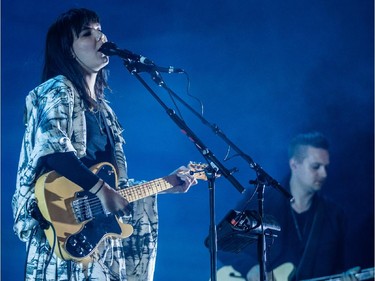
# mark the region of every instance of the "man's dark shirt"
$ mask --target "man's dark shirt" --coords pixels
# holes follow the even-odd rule
[[[297,280],[309,278],[326,276],[344,272],[345,224],[345,216],[341,209],[337,207],[334,203],[317,194],[314,197],[312,205],[308,211],[298,214],[292,209],[289,201],[276,190],[268,190],[265,192],[264,213],[273,216],[280,225],[281,230],[274,239],[271,246],[271,241],[267,241],[267,258],[266,269],[268,272],[288,262],[293,263],[294,267],[298,267],[303,255],[311,228],[312,223],[315,217],[318,204],[321,204],[323,212],[322,219],[318,221],[321,225],[319,227],[319,232],[315,237],[311,237],[310,243],[314,244],[314,255],[306,258],[309,264],[299,269],[299,274]],[[247,246],[243,251],[238,254],[218,251],[218,259],[225,265],[232,265],[234,269],[241,273],[244,278],[249,270],[258,263],[257,254],[257,242]],[[246,194],[244,200],[237,205],[237,210],[242,211],[246,198]],[[257,206],[253,205],[247,209],[257,210]]]

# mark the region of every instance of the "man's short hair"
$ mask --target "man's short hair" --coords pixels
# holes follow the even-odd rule
[[[289,159],[294,158],[299,162],[302,162],[303,160],[306,156],[306,151],[308,146],[311,146],[315,148],[319,148],[327,150],[329,149],[329,143],[327,139],[322,133],[318,132],[308,132],[310,133],[306,133],[300,134],[293,138],[289,145],[288,152]]]

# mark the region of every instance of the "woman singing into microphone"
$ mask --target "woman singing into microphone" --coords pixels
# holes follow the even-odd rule
[[[157,244],[158,222],[156,195],[135,201],[131,204],[98,174],[92,171],[91,167],[100,163],[110,163],[118,177],[118,188],[125,189],[134,185],[135,181],[128,178],[126,161],[123,150],[124,139],[121,134],[123,130],[115,114],[104,98],[108,87],[105,68],[110,58],[98,50],[108,40],[102,31],[98,15],[94,12],[86,9],[72,9],[61,15],[50,27],[47,34],[45,48],[45,58],[41,84],[32,90],[26,98],[25,124],[26,128],[21,149],[17,178],[17,184],[12,203],[14,218],[14,229],[19,238],[27,244],[27,266],[25,274],[25,280],[149,280],[153,280]],[[39,177],[50,171],[56,172],[77,185],[91,198],[96,198],[108,215],[133,226],[133,234],[126,239],[106,235],[99,238],[93,255],[87,260],[63,259],[60,253],[56,253],[57,245],[50,244],[41,225],[35,218],[35,208],[35,186]],[[188,169],[182,166],[173,173],[174,177],[167,192],[186,192],[196,181],[194,177],[184,172]],[[87,240],[94,239],[87,233],[72,243],[72,248],[79,252],[85,250]],[[64,218],[64,213],[58,207],[49,213],[51,218],[58,222]],[[105,223],[93,227],[93,232],[101,230]],[[60,186],[59,190],[69,192],[70,186]],[[56,196],[49,195],[48,200],[62,200]]]

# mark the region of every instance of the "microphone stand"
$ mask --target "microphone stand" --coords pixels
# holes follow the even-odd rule
[[[187,125],[174,111],[168,107],[144,80],[138,73],[141,70],[137,69],[138,64],[128,60],[124,60],[124,64],[130,73],[136,77],[140,82],[149,92],[165,110],[167,114],[195,145],[198,150],[206,160],[210,167],[206,173],[208,175],[210,220],[209,232],[210,238],[210,243],[209,247],[210,251],[211,281],[217,281],[217,235],[215,219],[215,185],[216,173],[223,175],[241,194],[245,191],[244,187],[234,178],[232,174],[234,170],[229,171],[203,143]],[[159,72],[153,69],[150,73],[155,83],[165,88],[165,84]]]
[[[168,87],[166,85],[158,71],[151,67],[148,70],[144,65],[128,59],[124,59],[124,63],[129,72],[137,78],[166,111],[168,115],[193,142],[198,150],[206,160],[211,168],[208,173],[209,184],[210,202],[210,227],[209,231],[210,241],[211,281],[217,281],[216,271],[217,251],[217,235],[215,219],[215,196],[214,192],[215,180],[215,173],[219,173],[226,177],[239,192],[244,193],[244,188],[232,175],[235,169],[230,171],[226,169],[214,155],[202,142],[187,125],[182,119],[178,117],[172,109],[168,108],[164,102],[157,95],[137,72],[145,71],[150,73],[153,81],[159,86],[163,87],[171,95],[178,100],[202,121],[206,125],[208,126],[219,136],[243,158],[256,173],[257,177],[258,207],[259,214],[262,220],[261,229],[261,233],[258,237],[258,257],[260,268],[260,280],[263,281],[267,280],[265,263],[266,259],[266,244],[263,223],[263,212],[264,192],[265,186],[271,186],[281,192],[290,202],[293,198],[291,194],[286,190],[274,179],[256,163],[252,159],[252,158],[237,147],[220,129],[217,125],[211,124]]]
[[[258,234],[257,246],[257,250],[259,267],[259,281],[263,281],[267,280],[266,269],[266,239],[263,221],[264,211],[264,193],[266,185],[262,180],[262,176],[259,176],[256,180],[252,181],[249,182],[252,183],[256,186],[256,190],[258,197],[257,196],[258,202],[258,213],[262,223],[261,224],[261,230],[260,234]]]
[[[246,154],[229,139],[220,129],[216,124],[210,124],[206,119],[175,93],[163,83],[162,79],[158,84],[168,91],[168,93],[178,100],[186,107],[196,116],[201,120],[203,124],[211,128],[215,134],[219,136],[243,158],[256,173],[257,177],[256,181],[250,181],[250,183],[255,183],[258,196],[258,212],[261,219],[261,232],[258,236],[258,242],[257,244],[259,268],[260,279],[259,280],[263,281],[267,280],[266,269],[266,238],[263,225],[264,207],[264,191],[266,186],[271,186],[276,189],[284,195],[289,201],[293,201],[293,196],[278,182],[274,179],[259,165],[255,162],[253,160],[250,156]],[[154,81],[156,79],[153,77]],[[211,243],[213,243],[211,238]]]
[[[263,217],[264,213],[263,211],[264,195],[264,191],[266,186],[271,186],[276,189],[284,195],[289,201],[293,201],[293,196],[278,182],[274,179],[259,165],[255,162],[253,160],[250,156],[246,154],[229,139],[216,124],[211,124],[200,114],[175,93],[170,89],[165,87],[164,83],[158,84],[163,87],[175,98],[179,101],[201,120],[203,124],[211,128],[215,134],[219,136],[243,158],[256,173],[257,177],[256,181],[250,181],[250,183],[256,183],[256,188],[258,195],[258,212],[261,219],[261,234],[258,235],[258,241],[257,245],[258,253],[258,260],[260,268],[260,280],[262,281],[267,280],[266,269],[266,239],[263,224]]]

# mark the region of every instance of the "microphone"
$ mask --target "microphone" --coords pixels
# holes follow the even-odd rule
[[[111,56],[116,55],[123,59],[128,61],[131,65],[135,66],[136,72],[150,72],[155,71],[169,73],[186,73],[182,68],[176,68],[172,66],[166,67],[162,67],[158,66],[151,60],[144,56],[137,54],[125,49],[121,49],[117,47],[115,43],[111,42],[106,42],[100,47],[99,51],[103,53],[103,54],[107,56]]]

